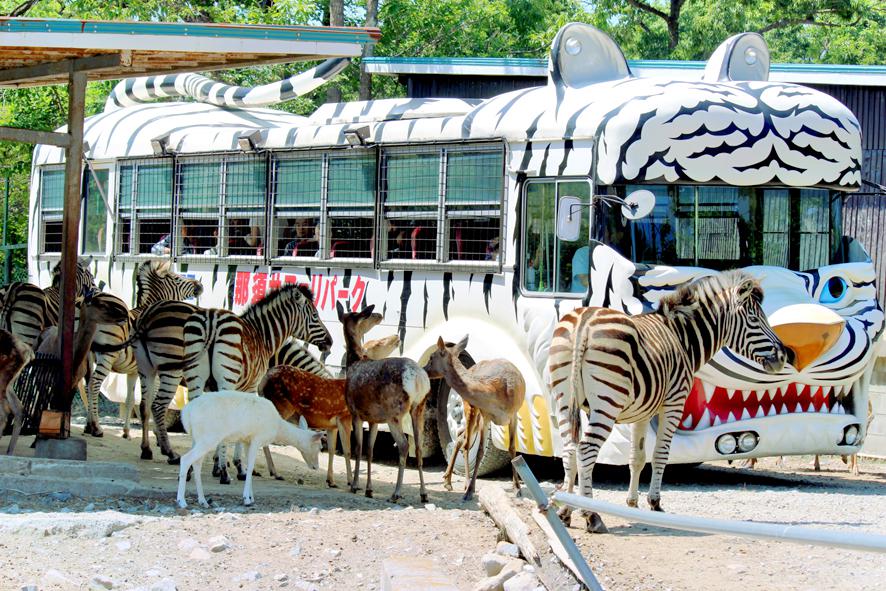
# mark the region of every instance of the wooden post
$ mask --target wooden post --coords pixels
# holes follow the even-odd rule
[[[67,401],[67,408],[57,409],[64,411],[70,410],[70,402],[69,395],[73,387],[74,306],[76,297],[75,288],[76,268],[78,252],[81,191],[81,176],[83,153],[83,140],[85,97],[87,77],[85,73],[74,71],[72,63],[68,87],[69,94],[68,133],[71,142],[66,149],[64,204],[62,232],[61,285],[59,357],[61,361],[61,374],[60,378],[61,398]]]

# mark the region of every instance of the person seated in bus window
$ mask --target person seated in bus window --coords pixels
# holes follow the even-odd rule
[[[400,225],[391,220],[386,220],[388,232],[388,258],[412,258],[410,239],[410,228],[404,225]]]
[[[182,250],[180,254],[185,255],[197,254],[197,247],[196,240],[192,239],[189,224],[185,223],[181,227],[182,237]],[[157,255],[168,255],[171,251],[171,232],[162,237],[159,241],[152,246],[151,253]]]
[[[305,217],[295,218],[294,227],[294,234],[292,239],[287,243],[283,249],[282,256],[303,256],[314,257],[318,255],[319,245],[318,227],[314,218]]]
[[[217,227],[212,230],[213,241],[212,239],[213,246],[203,251],[204,255],[218,256],[220,252],[220,248],[218,236],[218,229]]]
[[[574,293],[582,293],[588,290],[589,278],[588,274],[589,266],[589,246],[582,246],[575,251],[572,258],[572,273],[570,291]]]
[[[249,254],[262,255],[263,253],[263,224],[261,218],[249,218],[249,228],[247,232],[243,237],[243,240],[247,246],[253,249]]]
[[[500,238],[501,237],[497,236],[488,241],[485,252],[484,256],[484,260],[489,261],[497,261],[499,256],[500,248]]]
[[[527,262],[525,281],[525,286],[528,291],[539,291],[538,279],[537,259],[531,256]]]

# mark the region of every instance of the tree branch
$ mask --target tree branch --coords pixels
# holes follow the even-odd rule
[[[800,25],[811,25],[823,27],[829,27],[834,28],[855,26],[860,23],[861,17],[849,23],[834,23],[818,21],[813,17],[809,17],[801,19],[781,19],[770,24],[757,31],[760,35],[776,29]]]
[[[662,11],[656,8],[638,0],[628,0],[628,3],[632,6],[640,10],[647,12],[665,20],[667,23],[670,19],[670,16]]]
[[[20,17],[25,15],[36,5],[39,0],[26,0],[20,4],[13,9],[7,16],[10,17]]]

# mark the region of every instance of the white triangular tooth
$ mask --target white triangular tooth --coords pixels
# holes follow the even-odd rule
[[[730,411],[727,415],[726,419],[726,423],[730,423],[735,422],[738,420],[734,412]]]
[[[696,426],[695,430],[699,430],[709,428],[711,425],[711,416],[709,410],[705,409],[697,425]]]
[[[744,401],[746,402],[751,394],[753,392],[750,390],[746,390],[748,391],[742,391],[742,396]]]
[[[707,402],[710,402],[714,394],[715,386],[706,382],[702,382],[704,392],[705,396]]]
[[[806,412],[811,413],[815,413],[816,411],[815,407],[814,402],[810,402],[809,405],[809,406]]]
[[[828,386],[823,386],[822,390],[822,394],[825,398],[833,392],[835,388],[834,386],[826,385]]]
[[[715,415],[713,419],[713,426],[718,426],[723,423],[722,422],[719,417],[718,415]]]
[[[750,414],[747,408],[744,408],[742,412],[741,419],[742,420],[746,420],[751,418]]]
[[[684,420],[682,424],[685,429],[690,429],[692,426],[692,419],[691,415],[688,415]]]
[[[732,400],[733,396],[740,390],[738,390],[731,388],[726,388],[728,400]]]
[[[843,405],[838,403],[837,406],[837,413],[841,415],[844,415],[846,412],[844,407],[843,406]]]
[[[801,402],[797,402],[796,406],[794,410],[794,413],[803,413],[804,411],[800,403]]]
[[[769,412],[765,415],[768,416],[774,416],[778,414],[774,404],[771,406],[770,407]]]
[[[789,411],[788,410],[787,405],[783,403],[781,406],[781,408],[779,410],[779,414],[788,414]]]
[[[764,417],[766,416],[764,410],[762,406],[758,406],[756,414],[754,418],[759,418]]]

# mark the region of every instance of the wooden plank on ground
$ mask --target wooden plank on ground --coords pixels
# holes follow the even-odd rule
[[[521,519],[513,507],[510,499],[501,487],[488,484],[479,491],[479,501],[495,522],[505,533],[512,542],[517,545],[526,560],[532,564],[539,564],[540,560],[539,553],[529,537],[529,529],[525,522]]]

